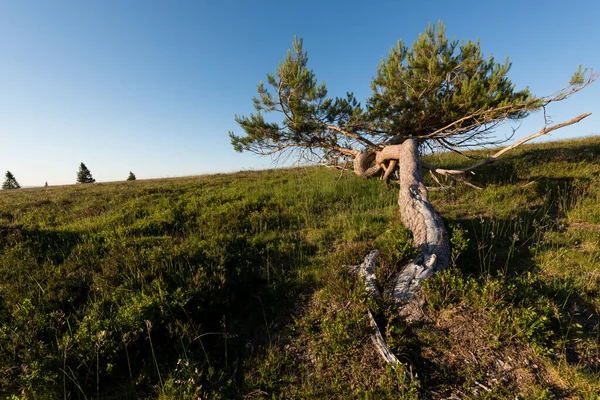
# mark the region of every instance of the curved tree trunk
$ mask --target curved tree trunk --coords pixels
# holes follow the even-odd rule
[[[364,178],[368,178],[380,172],[382,166],[378,163],[371,167],[368,166],[376,159],[376,152],[372,150],[367,150],[369,151],[362,152],[356,155],[354,161],[354,170],[355,174]]]
[[[412,234],[415,246],[419,247],[421,252],[413,261],[404,267],[397,278],[393,293],[394,299],[400,303],[400,314],[408,321],[419,319],[422,315],[423,298],[419,291],[424,280],[431,276],[435,271],[443,270],[448,266],[450,258],[450,249],[448,235],[442,220],[433,208],[428,199],[428,192],[422,181],[419,151],[419,145],[416,139],[408,139],[400,145],[399,160],[400,186],[398,202],[403,222]]]
[[[398,303],[400,315],[408,322],[420,319],[423,315],[422,310],[424,299],[420,289],[424,280],[432,276],[434,272],[442,270],[448,266],[450,258],[449,238],[442,220],[429,202],[427,189],[422,181],[419,145],[417,139],[409,138],[402,143],[388,146],[377,153],[370,151],[358,155],[355,160],[355,173],[360,176],[367,177],[378,167],[378,173],[386,161],[389,162],[385,173],[387,177],[398,161],[400,180],[400,186],[398,202],[403,222],[412,234],[414,245],[422,251],[413,261],[403,267],[396,280],[392,296]],[[363,280],[366,290],[374,301],[380,301],[381,297],[373,270],[379,251],[374,251],[367,256],[362,264],[349,269]],[[371,339],[379,355],[386,363],[395,364],[399,362],[387,345],[374,319],[371,311],[369,311],[369,320],[373,329]],[[368,167],[374,160],[376,167]]]

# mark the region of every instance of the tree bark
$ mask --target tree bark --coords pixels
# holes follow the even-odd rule
[[[410,263],[404,267],[397,278],[392,297],[399,303],[400,313],[408,322],[420,319],[422,315],[423,297],[419,290],[424,280],[431,276],[434,272],[442,270],[448,266],[450,258],[450,250],[448,234],[442,220],[429,202],[427,189],[422,181],[419,145],[416,139],[410,138],[403,142],[398,155],[399,161],[400,185],[398,202],[403,222],[412,234],[414,245],[420,249],[421,253]]]
[[[450,258],[449,238],[442,220],[433,208],[428,199],[428,192],[422,181],[419,145],[417,139],[409,138],[400,145],[392,145],[381,150],[381,154],[370,151],[362,153],[355,160],[355,173],[361,176],[365,176],[370,164],[375,161],[377,166],[385,160],[391,162],[384,174],[388,175],[398,161],[400,178],[400,186],[398,202],[403,222],[412,234],[414,245],[420,249],[420,254],[411,262],[403,267],[396,280],[392,297],[397,301],[400,315],[409,323],[420,319],[423,315],[424,298],[420,290],[424,280],[448,266]],[[378,288],[374,268],[379,252],[375,250],[369,254],[361,265],[351,267],[350,271],[357,275],[363,282],[370,297],[378,304],[382,298]],[[382,360],[389,364],[399,364],[398,360],[388,346],[373,316],[373,311],[369,310],[369,322],[372,329],[371,340]]]
[[[379,163],[371,167],[370,168],[370,164],[375,160],[376,156],[376,152],[373,150],[367,150],[356,155],[354,159],[354,171],[356,175],[366,178],[372,177],[381,171],[381,167]]]

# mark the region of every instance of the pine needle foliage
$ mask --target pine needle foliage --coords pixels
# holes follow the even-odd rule
[[[303,49],[303,40],[295,37],[292,45],[293,51],[289,49],[287,55],[274,74],[267,74],[268,90],[264,82],[260,82],[257,89],[258,95],[253,100],[257,113],[249,116],[236,116],[236,121],[246,133],[246,136],[238,136],[230,132],[232,144],[237,151],[249,151],[260,154],[274,154],[280,151],[306,149],[306,155],[323,149],[344,153],[345,135],[335,131],[336,127],[342,127],[346,129],[359,124],[362,119],[362,110],[352,93],[348,93],[346,98],[327,98],[327,89],[325,83],[319,83],[314,73],[307,67],[308,59],[307,53]],[[270,122],[265,119],[263,114],[278,113],[283,117],[282,123]]]
[[[452,150],[460,153],[466,147],[499,145],[511,138],[497,138],[493,133],[497,126],[508,120],[520,119],[552,102],[563,100],[595,80],[593,73],[581,68],[576,72],[567,87],[547,97],[537,97],[527,89],[518,90],[508,77],[511,65],[507,58],[502,64],[491,55],[486,58],[482,53],[479,41],[462,41],[446,38],[444,23],[430,25],[409,48],[401,40],[391,49],[387,58],[382,60],[371,83],[372,93],[363,107],[351,92],[344,97],[329,98],[325,83],[318,81],[314,73],[308,66],[308,57],[303,48],[303,40],[295,37],[291,48],[274,73],[268,74],[266,83],[261,81],[257,88],[257,95],[253,100],[256,111],[248,116],[236,115],[236,120],[246,135],[230,134],[232,145],[236,151],[248,151],[262,155],[292,154],[329,162],[343,158],[353,158],[366,150],[378,151],[388,145],[401,143],[408,138],[417,138],[420,144],[435,150]]]
[[[526,89],[517,91],[507,75],[511,67],[508,59],[499,64],[491,54],[488,59],[483,56],[479,42],[450,40],[446,37],[444,24],[440,22],[436,26],[430,24],[409,49],[401,40],[390,51],[387,59],[381,61],[371,85],[374,94],[367,102],[368,115],[376,131],[382,132],[384,136],[402,136],[407,132],[424,139],[436,139],[444,146],[459,146],[463,144],[479,143],[486,132],[507,118],[514,119],[524,118],[530,111],[541,107],[542,103]]]

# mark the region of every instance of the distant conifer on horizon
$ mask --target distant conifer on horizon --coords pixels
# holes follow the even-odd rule
[[[136,177],[134,173],[130,171],[129,174],[128,178],[127,176],[127,181],[131,181],[136,180]]]
[[[2,185],[2,189],[6,190],[13,189],[17,189],[21,188],[21,187],[14,176],[10,171],[7,171],[5,175],[5,180],[3,184]]]
[[[77,182],[80,183],[91,183],[95,182],[95,180],[92,176],[90,170],[86,167],[84,163],[82,162],[77,173]]]

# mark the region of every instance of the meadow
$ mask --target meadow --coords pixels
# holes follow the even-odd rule
[[[430,192],[430,198],[451,232],[452,266],[425,285],[426,317],[409,326],[396,316],[390,300],[383,307],[385,338],[404,365],[392,368],[381,363],[370,342],[367,309],[371,306],[362,285],[347,271],[375,247],[383,252],[377,272],[384,291],[394,272],[414,255],[409,235],[399,221],[396,187],[374,180],[364,180],[347,171],[318,167],[239,172],[230,174],[0,191],[0,398],[17,399],[211,399],[358,398],[597,399],[600,392],[600,137],[523,146],[468,178],[482,190],[459,184]],[[462,161],[452,154],[433,156],[441,166],[459,166]]]

